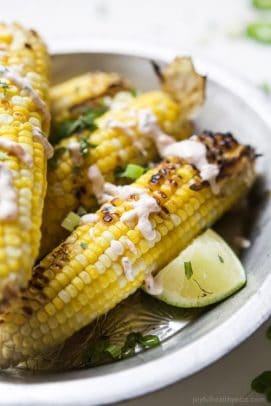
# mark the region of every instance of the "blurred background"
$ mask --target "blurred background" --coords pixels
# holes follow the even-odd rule
[[[80,41],[86,43],[91,47],[101,41],[106,42],[114,41],[142,46],[168,48],[172,48],[185,53],[197,53],[214,60],[248,78],[261,87],[266,82],[271,82],[271,46],[249,38],[245,33],[249,23],[271,21],[271,10],[256,8],[262,4],[266,5],[270,0],[144,0],[14,0],[1,1],[1,20],[18,20],[39,30],[48,42],[51,49],[56,49],[57,44],[68,43],[76,49]],[[271,43],[271,28],[265,26],[261,33],[267,38],[269,33],[269,43]]]
[[[113,43],[127,44],[131,49],[138,47],[173,49],[176,53],[195,54],[215,62],[256,86],[266,99],[266,104],[271,102],[271,0],[115,0],[11,0],[5,1],[1,0],[1,20],[6,21],[16,20],[38,30],[46,40],[52,52],[69,47],[76,52],[80,44],[90,48]],[[171,406],[180,405],[187,406],[195,404],[218,405],[229,405],[247,404],[262,405],[266,403],[262,396],[249,391],[251,380],[264,369],[271,369],[271,344],[265,337],[266,324],[241,346],[212,366],[183,381],[157,393],[124,404],[129,406],[164,405],[169,401]]]

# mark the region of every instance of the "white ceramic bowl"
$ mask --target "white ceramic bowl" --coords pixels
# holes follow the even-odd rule
[[[268,201],[262,206],[252,224],[250,238],[253,244],[242,259],[248,274],[248,284],[241,292],[212,309],[163,342],[162,346],[121,362],[92,369],[68,372],[60,374],[48,374],[17,376],[2,373],[0,379],[1,405],[92,405],[109,403],[141,395],[168,385],[197,371],[218,359],[250,335],[271,314],[271,278],[269,273],[271,265],[270,253],[271,217],[271,205]],[[260,169],[264,174],[265,189],[270,189],[271,175],[271,132],[270,111],[266,110],[263,96],[241,80],[233,77],[211,63],[195,58],[197,70],[208,75],[207,100],[197,120],[197,128],[233,132],[241,141],[250,143],[256,147],[258,152],[265,153],[260,162]],[[82,72],[99,69],[119,72],[130,78],[140,89],[148,89],[159,85],[147,59],[152,58],[161,63],[167,62],[174,56],[172,52],[149,52],[112,46],[108,54],[108,47],[99,46],[99,50],[89,52],[87,44],[83,44],[78,52],[73,52],[70,45],[65,46],[53,58],[53,80],[59,81]]]

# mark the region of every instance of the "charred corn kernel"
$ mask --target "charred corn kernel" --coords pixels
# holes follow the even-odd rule
[[[76,77],[56,85],[51,88],[50,93],[52,117],[54,125],[67,119],[77,117],[80,113],[88,108],[101,106],[104,102],[104,97],[112,97],[121,91],[130,91],[132,88],[131,84],[115,73],[95,72],[91,72]]]
[[[107,180],[115,183],[119,181],[116,171],[119,167],[124,169],[127,164],[132,163],[143,165],[148,163],[157,158],[157,151],[151,138],[145,133],[157,130],[157,126],[164,132],[169,134],[177,139],[187,138],[191,133],[193,126],[187,118],[194,109],[202,103],[204,96],[204,78],[195,72],[190,58],[180,58],[173,62],[174,79],[176,83],[172,83],[172,71],[169,72],[170,86],[168,86],[168,93],[161,91],[154,91],[145,93],[135,98],[122,109],[110,111],[97,120],[98,129],[92,133],[88,131],[82,132],[66,139],[57,145],[56,150],[63,151],[55,165],[49,165],[48,174],[48,188],[46,197],[42,230],[42,239],[40,256],[42,257],[58,244],[68,234],[61,226],[62,221],[70,211],[75,211],[80,205],[91,211],[97,209],[97,203],[93,195],[91,183],[88,179],[87,171],[90,165],[96,164]],[[81,162],[74,162],[73,154],[69,146],[78,145],[79,150],[85,136],[90,146],[88,152]],[[148,112],[152,114],[156,121],[152,128],[146,121]],[[163,185],[164,192],[168,194],[169,186]],[[167,82],[167,75],[166,71],[163,83]],[[182,94],[175,97],[175,92],[182,92]],[[189,108],[185,103],[190,100]],[[145,127],[149,125],[149,130]]]
[[[46,135],[49,127],[48,94],[48,74],[49,64],[47,50],[37,33],[32,30],[28,30],[17,24],[0,24],[1,51],[0,56],[0,150],[1,154],[0,173],[0,300],[8,300],[10,294],[14,295],[19,287],[24,287],[30,278],[33,263],[37,256],[39,249],[41,218],[46,186],[46,152],[42,143],[46,144]]]
[[[142,176],[132,185],[133,189],[127,200],[122,200],[120,193],[117,206],[113,205],[114,200],[104,205],[96,212],[100,219],[94,224],[86,224],[78,227],[69,238],[42,260],[34,270],[33,278],[21,297],[13,299],[6,313],[1,315],[0,356],[0,363],[4,368],[36,355],[46,355],[46,351],[63,341],[84,326],[111,309],[141,286],[146,276],[151,272],[155,273],[176,256],[195,237],[205,228],[212,224],[247,192],[255,177],[254,170],[254,151],[250,148],[239,144],[228,134],[217,134],[213,135],[208,133],[197,137],[199,141],[208,147],[208,154],[218,169],[216,184],[220,192],[215,195],[207,182],[202,180],[197,169],[182,159],[170,157]],[[122,216],[129,214],[137,202],[146,197],[155,205],[155,211],[148,214],[154,236],[151,240],[146,237],[143,229],[139,228],[140,214],[134,223],[127,222]],[[166,183],[172,184],[167,196],[162,196],[158,203],[154,198]],[[109,223],[104,221],[108,204],[112,205],[112,218]],[[127,238],[134,244],[135,252],[128,252],[125,242]],[[53,283],[64,274],[69,277],[61,279],[59,287]],[[170,209],[172,200],[176,202],[174,213]],[[82,241],[87,242],[88,246],[85,250],[81,248]],[[110,259],[110,248],[113,248],[114,256]],[[95,231],[95,239],[91,236],[90,231]],[[24,332],[28,333],[26,342]],[[53,285],[54,291],[48,291]]]

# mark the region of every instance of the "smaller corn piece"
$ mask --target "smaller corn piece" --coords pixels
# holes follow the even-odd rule
[[[88,108],[97,107],[102,106],[104,97],[111,97],[121,91],[129,91],[133,88],[130,83],[115,73],[95,72],[89,72],[53,86],[50,91],[51,108],[53,123],[54,126],[61,122],[68,119],[76,118],[80,113]]]
[[[109,111],[97,120],[98,129],[92,133],[84,132],[65,139],[55,147],[55,157],[49,163],[47,178],[48,186],[44,209],[42,228],[42,238],[40,256],[42,257],[55,247],[68,234],[61,226],[62,221],[70,211],[76,211],[79,206],[83,206],[89,211],[94,211],[97,207],[97,203],[92,191],[92,186],[86,173],[90,165],[96,164],[107,181],[114,183],[118,182],[117,170],[125,168],[127,164],[132,163],[143,165],[157,159],[157,152],[153,142],[141,134],[137,128],[132,130],[133,136],[129,135],[126,131],[120,128],[110,128],[102,127],[102,123],[106,120],[116,120],[124,125],[131,121],[130,114],[135,109],[150,109],[155,116],[162,130],[178,138],[180,128],[183,128],[183,121],[179,121],[180,112],[179,107],[166,93],[158,91],[142,94],[134,99],[128,106],[126,110],[119,110]],[[80,167],[76,167],[73,161],[73,157],[68,146],[73,142],[80,144],[86,135],[89,145],[94,145],[94,148],[90,148],[88,154],[84,157]],[[180,132],[182,137],[185,132]]]
[[[83,206],[89,211],[95,210],[97,203],[92,192],[92,187],[87,178],[87,170],[90,165],[96,164],[99,168],[106,180],[115,183],[119,181],[115,174],[118,169],[124,169],[127,164],[132,163],[143,165],[157,159],[157,152],[152,141],[143,136],[138,129],[131,129],[132,133],[127,132],[120,124],[120,128],[99,128],[92,134],[88,131],[82,132],[64,140],[56,146],[56,154],[48,171],[48,189],[45,204],[42,232],[42,239],[40,257],[42,257],[63,240],[67,233],[61,226],[62,221],[69,212],[77,210],[78,206]],[[163,87],[169,82],[167,92],[159,91],[147,92],[140,95],[133,100],[123,110],[110,111],[97,120],[98,128],[106,121],[114,120],[124,125],[132,121],[131,115],[135,109],[148,109],[152,111],[159,125],[164,132],[178,139],[188,138],[193,130],[193,124],[188,119],[190,115],[204,100],[205,88],[205,78],[199,75],[194,69],[191,59],[178,57],[165,70],[163,80]],[[73,142],[79,143],[84,138],[92,145],[96,145],[84,158],[80,168],[76,168],[70,152],[67,148]],[[71,87],[67,85],[61,95],[68,93]],[[174,84],[172,78],[172,70],[174,74]],[[62,100],[59,91],[58,98]]]
[[[42,130],[47,134],[49,126],[48,97],[48,76],[49,62],[46,47],[36,32],[32,30],[28,30],[16,23],[8,25],[0,23],[0,44],[1,48],[0,57],[1,72],[0,79],[0,134],[1,168],[13,175],[9,193],[1,183],[0,194],[2,191],[1,201],[13,190],[17,208],[17,214],[0,219],[0,300],[6,299],[10,294],[14,294],[19,286],[25,286],[30,278],[33,264],[38,254],[40,238],[40,230],[43,204],[46,188],[46,156],[44,148],[40,141],[34,137],[34,131],[38,132]],[[12,146],[10,151],[7,146]]]
[[[169,158],[137,180],[134,185],[148,190],[148,194],[156,199],[161,208],[160,212],[151,214],[150,218],[156,233],[155,239],[151,241],[146,240],[136,227],[129,226],[119,218],[131,208],[129,203],[133,198],[123,201],[117,198],[111,201],[114,207],[114,212],[107,210],[106,205],[97,212],[99,219],[97,223],[78,227],[67,240],[46,257],[35,267],[33,277],[27,289],[22,292],[21,298],[13,301],[8,312],[1,317],[0,352],[0,366],[7,367],[38,354],[46,357],[46,352],[101,315],[106,313],[140,287],[149,271],[155,273],[176,256],[195,237],[214,222],[247,192],[255,177],[254,168],[254,153],[251,148],[240,145],[229,135],[203,133],[198,139],[208,147],[209,162],[218,164],[220,171],[216,181],[221,193],[214,195],[209,185],[202,181],[197,170],[183,160],[176,158]],[[135,278],[129,279],[124,272],[124,259],[130,261]],[[123,248],[123,252],[116,253],[112,248],[116,240]]]

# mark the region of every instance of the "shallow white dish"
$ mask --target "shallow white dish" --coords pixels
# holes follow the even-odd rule
[[[172,337],[164,341],[161,346],[124,361],[96,368],[57,374],[22,375],[16,376],[3,373],[0,377],[1,402],[5,405],[92,405],[109,403],[141,395],[160,388],[187,376],[204,367],[225,354],[251,334],[271,313],[271,277],[269,273],[271,266],[271,249],[270,245],[271,223],[271,207],[270,198],[262,206],[253,222],[250,237],[253,246],[245,253],[242,259],[248,274],[248,284],[243,290],[233,297],[213,308],[175,333]],[[228,75],[219,68],[208,62],[195,59],[197,69],[208,76],[208,85],[206,102],[196,121],[198,128],[219,131],[231,131],[242,141],[254,145],[259,153],[265,153],[260,160],[260,169],[264,174],[264,190],[270,190],[271,180],[271,114],[266,110],[263,98],[245,83]],[[111,48],[121,53],[108,53],[101,47],[99,52],[88,52],[87,47],[80,49],[81,53],[74,53],[67,47],[62,47],[63,54],[55,54],[53,61],[53,80],[58,81],[89,70],[99,70],[116,71],[130,78],[136,86],[144,90],[157,87],[158,83],[149,62],[150,58],[162,63],[169,61],[173,55],[169,52],[144,52]]]

